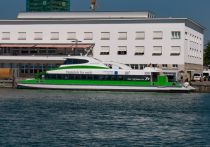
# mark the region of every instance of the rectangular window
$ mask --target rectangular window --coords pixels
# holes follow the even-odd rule
[[[48,54],[55,54],[56,52],[56,50],[54,49],[48,49]]]
[[[18,32],[18,40],[26,40],[26,32]]]
[[[144,46],[136,46],[135,49],[136,47],[135,51],[135,55],[144,55],[144,48],[145,50]]]
[[[76,40],[77,39],[76,36],[76,32],[67,32],[67,40]]]
[[[173,64],[172,67],[174,68],[178,68],[178,64]]]
[[[45,49],[40,49],[39,52],[39,54],[46,54],[47,52],[47,50]]]
[[[62,7],[65,7],[66,6],[66,2],[62,2]]]
[[[141,40],[145,39],[145,32],[136,32],[136,40]]]
[[[93,33],[91,32],[85,32],[84,35],[84,40],[92,40],[93,38]]]
[[[163,37],[163,32],[161,31],[154,31],[153,34],[153,39],[162,39]]]
[[[181,32],[179,31],[172,31],[171,34],[172,35],[172,39],[181,39]]]
[[[139,69],[139,68],[138,64],[130,64],[130,67],[133,69]]]
[[[169,66],[166,64],[162,64],[162,68],[167,68]]]
[[[145,68],[146,67],[148,66],[145,64],[140,64],[139,67],[140,65],[139,69],[141,69],[141,70]]]
[[[2,40],[10,40],[10,32],[2,32]]]
[[[173,46],[171,47],[171,51],[170,55],[175,56],[176,56],[180,55],[181,49],[181,47],[179,46]]]
[[[101,46],[101,50],[100,55],[109,55],[110,50],[110,46]]]
[[[45,0],[43,2],[43,6],[47,5],[47,1]]]
[[[59,32],[51,32],[51,40],[59,40]]]
[[[153,49],[153,55],[162,55],[162,46],[154,46]]]
[[[159,66],[156,64],[152,64],[152,68],[153,67],[155,68]]]
[[[119,47],[118,51],[118,55],[126,55],[127,53],[127,46],[119,46],[118,49]]]
[[[127,32],[120,32],[118,33],[119,35],[118,39],[121,40],[127,40]]]
[[[110,40],[110,32],[101,32],[101,40]]]
[[[34,35],[34,40],[42,40],[43,38],[43,33],[41,32],[35,32]]]

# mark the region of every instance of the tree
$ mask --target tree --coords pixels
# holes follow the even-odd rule
[[[210,65],[210,41],[209,41],[204,50],[204,66],[206,66]]]

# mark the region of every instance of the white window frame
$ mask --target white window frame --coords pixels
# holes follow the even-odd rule
[[[93,40],[93,32],[84,32],[84,40]]]
[[[110,40],[110,32],[101,32],[101,40]]]
[[[10,32],[2,32],[2,40],[10,40]]]
[[[163,39],[163,31],[153,31],[153,39]]]
[[[100,56],[101,55],[109,55],[110,53],[110,46],[101,46]]]
[[[118,49],[117,54],[120,55],[127,55],[127,46],[118,46]]]
[[[76,32],[67,32],[67,40],[76,40],[77,39],[76,36]]]
[[[158,56],[162,55],[162,51],[163,47],[161,46],[153,46],[153,54],[154,56]],[[159,48],[159,49],[158,50],[158,48]]]
[[[118,36],[119,34],[118,39],[119,40],[127,40],[127,32],[118,32]]]
[[[26,40],[26,32],[18,32],[18,40]]]
[[[171,34],[172,39],[181,39],[181,31],[172,31]]]
[[[59,32],[52,32],[50,33],[51,35],[51,40],[59,40]]]
[[[43,40],[43,32],[34,32],[34,40]]]
[[[170,55],[173,56],[179,56],[181,53],[181,46],[171,46],[171,51]]]
[[[145,32],[143,31],[137,31],[136,34],[136,40],[144,40],[145,38]]]
[[[143,46],[135,46],[135,51],[134,55],[144,55],[145,49],[145,47]]]

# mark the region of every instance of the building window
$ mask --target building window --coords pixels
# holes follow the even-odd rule
[[[135,49],[136,47],[135,51],[135,55],[144,55],[144,48],[145,50],[144,46],[136,46]]]
[[[153,34],[153,39],[162,39],[163,37],[163,32],[161,31],[154,31]]]
[[[147,68],[147,64],[141,64],[139,65],[139,69],[141,69],[141,70],[145,68],[146,66]]]
[[[118,49],[119,47],[118,51],[118,55],[126,55],[127,53],[127,46],[119,46]]]
[[[101,32],[101,40],[110,40],[110,32]]]
[[[59,32],[51,32],[51,40],[59,40]]]
[[[145,32],[136,32],[136,40],[141,40],[145,39]]]
[[[10,40],[10,32],[2,32],[2,40]]]
[[[162,64],[162,68],[164,68],[164,69],[168,67],[168,65],[166,64]]]
[[[121,40],[127,40],[127,32],[120,32],[118,33],[119,35],[118,39]]]
[[[26,32],[18,32],[18,40],[26,40]]]
[[[67,32],[67,40],[76,40],[76,32]]]
[[[159,66],[156,64],[152,64],[152,67],[157,68]]]
[[[85,32],[84,35],[84,40],[92,40],[93,38],[93,33],[91,32]]]
[[[178,68],[178,64],[172,64],[173,69],[174,68]]]
[[[153,55],[160,56],[158,55],[162,55],[162,46],[154,46],[153,49]]]
[[[101,46],[101,50],[100,55],[109,55],[110,50],[110,46]]]
[[[42,40],[43,38],[43,33],[41,32],[35,32],[34,35],[34,40]]]
[[[176,56],[180,55],[181,49],[181,47],[179,46],[173,46],[171,47],[171,51],[170,55],[175,56]]]
[[[130,64],[130,67],[133,69],[139,69],[139,68],[138,64]]]
[[[48,54],[56,54],[56,49],[49,49],[48,52]]]
[[[171,34],[172,35],[172,39],[181,39],[181,32],[179,31],[172,31]]]
[[[65,7],[66,6],[66,2],[62,2],[62,7]]]
[[[45,0],[43,2],[43,6],[46,6],[47,5],[47,1]]]

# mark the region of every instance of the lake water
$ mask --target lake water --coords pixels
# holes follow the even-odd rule
[[[210,146],[210,94],[205,94],[191,93],[187,94],[165,93],[133,93],[111,92],[98,92],[47,90],[27,90],[5,89],[0,89],[0,146],[79,146],[158,146]]]

